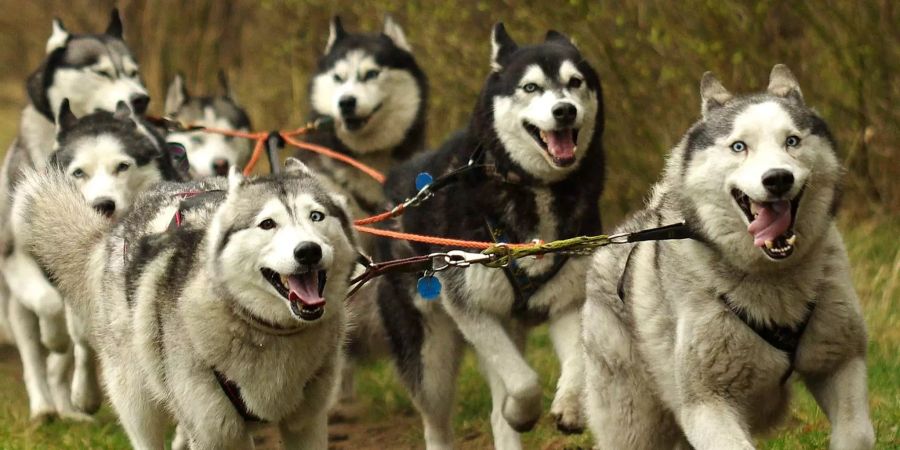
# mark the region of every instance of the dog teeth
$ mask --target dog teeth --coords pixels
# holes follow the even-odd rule
[[[540,130],[539,134],[541,139],[546,143],[547,143],[547,134],[544,130]]]
[[[796,240],[796,235],[791,235],[791,237],[787,238],[786,241],[788,245],[792,246],[795,244]]]
[[[765,243],[766,248],[770,250],[772,250],[774,247],[774,242],[771,240],[766,240]]]
[[[757,217],[759,213],[757,204],[754,202],[750,202],[750,210],[751,214],[755,217]]]
[[[289,286],[288,278],[285,275],[279,274],[280,278],[280,280],[283,286]]]

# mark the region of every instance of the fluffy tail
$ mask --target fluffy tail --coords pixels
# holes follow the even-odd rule
[[[99,280],[93,280],[102,270],[88,270],[100,263],[101,254],[103,238],[110,229],[110,221],[104,218],[89,206],[74,183],[60,171],[51,168],[40,171],[28,170],[15,188],[11,218],[13,235],[16,251],[24,251],[34,257],[41,267],[51,278],[64,297],[79,309],[87,308],[91,299],[96,293],[92,291],[92,286],[99,286]]]

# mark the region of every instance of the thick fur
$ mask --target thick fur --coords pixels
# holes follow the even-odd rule
[[[293,159],[282,178],[245,179],[234,169],[229,178],[191,184],[162,184],[142,197],[131,213],[114,226],[93,211],[70,180],[57,173],[29,172],[18,191],[14,208],[19,238],[52,277],[75,308],[92,317],[91,334],[100,356],[106,390],[135,449],[163,449],[166,417],[174,417],[193,449],[251,448],[248,427],[215,379],[214,369],[239,386],[241,396],[251,413],[280,427],[287,448],[326,448],[326,407],[338,374],[339,353],[344,327],[343,301],[356,254],[354,234],[341,200],[322,189],[317,179],[300,163]],[[295,253],[299,243],[314,243],[321,247],[321,260],[307,270],[328,270],[324,295],[328,302],[323,316],[313,321],[296,319],[287,301],[261,274],[262,266],[286,275],[302,269]],[[183,214],[181,227],[168,227],[185,192],[203,192]],[[275,222],[274,229],[262,228],[268,218]],[[325,215],[320,221],[313,220],[313,210]],[[70,232],[64,235],[57,231],[63,227]]]
[[[194,96],[190,94],[181,75],[176,75],[169,86],[165,102],[165,115],[185,124],[245,132],[251,130],[251,123],[246,112],[238,103],[234,94],[231,90],[224,72],[219,72],[219,91],[213,95],[201,96]],[[185,147],[194,177],[225,176],[231,166],[243,167],[249,159],[252,151],[252,144],[249,140],[216,134],[195,131],[168,133],[167,140],[181,144]]]
[[[436,177],[465,165],[478,149],[485,153],[481,163],[493,166],[497,174],[477,173],[441,191],[421,207],[408,209],[400,219],[402,231],[480,241],[493,240],[485,225],[488,215],[514,241],[551,240],[600,232],[599,200],[603,183],[602,97],[598,76],[568,39],[551,31],[544,43],[518,48],[500,24],[494,29],[492,68],[467,129],[451,137],[439,150],[419,156],[393,170],[387,183],[388,195],[395,203],[413,194],[415,174],[425,171]],[[353,301],[365,305],[376,299],[392,352],[403,379],[424,419],[426,446],[431,449],[452,447],[451,415],[458,368],[465,340],[474,347],[492,391],[493,409],[491,417],[495,447],[506,449],[521,447],[518,432],[530,429],[541,415],[541,392],[537,373],[524,361],[523,348],[528,328],[537,323],[548,321],[552,338],[563,368],[551,412],[561,430],[578,431],[581,427],[581,363],[577,352],[579,336],[578,311],[584,299],[583,283],[588,261],[586,257],[571,257],[554,276],[542,284],[521,310],[515,303],[514,289],[501,270],[479,266],[439,273],[444,288],[438,301],[427,302],[415,294],[416,276],[395,275],[384,278]],[[560,168],[542,155],[545,151],[522,126],[524,120],[553,130],[557,127],[550,110],[561,102],[576,108],[577,116],[569,126],[579,129],[575,163]],[[380,261],[447,249],[428,245],[391,243],[378,250]],[[531,277],[548,273],[556,261],[553,256],[519,262]],[[523,84],[540,82],[542,91],[524,92]],[[570,82],[576,76],[582,82],[576,89]]]
[[[774,428],[786,414],[789,402],[789,384],[782,381],[791,366],[790,355],[770,345],[733,311],[740,311],[757,326],[794,328],[801,335],[792,365],[832,422],[831,449],[871,449],[875,440],[868,413],[866,379],[866,331],[852,283],[846,252],[833,220],[841,172],[831,135],[821,117],[804,103],[798,84],[784,65],[774,68],[767,93],[734,97],[708,73],[702,83],[702,117],[671,152],[661,181],[655,187],[646,208],[618,228],[619,233],[687,220],[697,238],[689,240],[652,242],[598,249],[587,278],[588,300],[582,313],[588,423],[599,448],[660,449],[666,448],[753,449],[752,436]],[[755,246],[747,231],[748,221],[730,191],[738,188],[757,201],[769,200],[761,175],[773,167],[790,171],[796,181],[785,197],[799,200],[793,228],[797,239],[793,254],[777,261]],[[805,329],[801,329],[811,301],[815,303]],[[742,152],[729,148],[737,139],[745,143]],[[786,144],[789,136],[800,137],[799,145]]]

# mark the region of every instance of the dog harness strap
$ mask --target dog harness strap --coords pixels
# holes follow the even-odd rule
[[[787,354],[789,359],[789,367],[781,379],[781,384],[785,383],[793,372],[797,350],[803,334],[810,320],[816,305],[815,300],[807,303],[805,316],[798,324],[791,326],[778,325],[772,326],[765,326],[751,319],[744,310],[736,307],[729,301],[727,294],[722,294],[718,297],[729,309],[738,318],[756,334],[771,346],[776,349]]]
[[[219,385],[239,414],[245,421],[252,422],[266,422],[251,412],[249,410],[241,395],[241,388],[233,381],[228,379],[219,371],[214,369],[213,372]]]

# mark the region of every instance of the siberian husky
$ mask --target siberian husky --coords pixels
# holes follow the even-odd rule
[[[823,119],[806,104],[796,80],[784,64],[773,68],[767,92],[751,95],[732,95],[708,72],[701,81],[702,115],[670,154],[662,179],[656,186],[646,208],[618,229],[628,231],[685,221],[695,237],[689,240],[644,243],[597,250],[587,279],[588,300],[582,313],[588,423],[600,448],[658,449],[669,448],[723,449],[753,449],[753,436],[777,426],[788,410],[791,373],[798,373],[831,421],[831,449],[871,449],[875,438],[868,413],[866,367],[866,330],[851,279],[847,255],[834,221],[842,172],[831,135]]]
[[[534,239],[553,240],[600,232],[598,204],[604,179],[602,140],[603,122],[602,97],[599,76],[566,36],[551,30],[543,43],[518,47],[499,23],[493,29],[491,69],[468,128],[445,142],[439,150],[421,155],[391,171],[387,185],[388,196],[396,203],[414,194],[413,180],[420,171],[438,177],[471,161],[492,168],[476,171],[416,208],[409,208],[400,220],[402,231],[481,241],[529,242]],[[424,420],[426,446],[430,449],[452,448],[451,416],[457,375],[465,340],[473,346],[491,390],[493,405],[491,420],[495,447],[505,449],[521,447],[519,433],[532,429],[541,414],[541,390],[537,373],[527,363],[522,353],[528,329],[537,323],[549,322],[550,335],[561,362],[562,373],[550,412],[563,432],[578,432],[583,427],[580,402],[583,371],[579,349],[580,323],[578,312],[583,302],[587,256],[547,256],[541,259],[523,260],[503,270],[479,266],[442,272],[437,276],[444,286],[438,300],[427,301],[416,293],[416,277],[390,275],[362,290],[352,302],[362,305],[375,304],[376,299],[382,323],[399,372]],[[398,243],[382,246],[379,261],[442,250],[438,246]]]
[[[219,92],[214,95],[204,96],[192,96],[187,89],[182,75],[176,75],[169,86],[165,102],[165,115],[188,125],[193,125],[246,132],[250,130],[251,123],[244,109],[237,103],[235,95],[231,90],[224,72],[219,71]],[[182,144],[187,151],[188,158],[195,177],[226,176],[231,166],[243,167],[249,159],[252,149],[252,143],[245,139],[198,131],[190,132],[175,132],[167,134],[167,141]]]
[[[344,337],[344,296],[357,253],[354,232],[342,198],[324,191],[319,181],[297,160],[289,159],[283,176],[245,180],[234,167],[228,177],[193,183],[162,183],[140,198],[129,214],[115,225],[97,214],[70,179],[57,172],[29,172],[18,189],[14,206],[14,226],[20,242],[56,282],[73,307],[91,318],[91,337],[100,358],[105,388],[135,449],[163,448],[168,416],[174,418],[193,448],[253,448],[248,429],[255,420],[278,425],[288,448],[326,448],[326,405],[337,382],[340,346]]]

